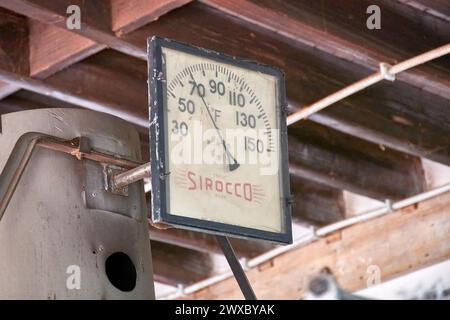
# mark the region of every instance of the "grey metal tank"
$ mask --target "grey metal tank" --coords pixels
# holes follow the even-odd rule
[[[71,155],[43,148],[36,148],[0,222],[0,299],[154,299],[153,275],[144,190],[142,182],[133,183],[123,194],[107,192],[104,187],[105,164],[84,158],[80,160]],[[1,115],[0,140],[0,179],[10,176],[5,166],[19,139],[30,132],[38,132],[65,139],[86,137],[92,150],[107,154],[137,161],[141,159],[140,143],[138,134],[133,126],[115,117],[87,110],[65,109],[40,109]],[[3,186],[6,182],[0,181]]]

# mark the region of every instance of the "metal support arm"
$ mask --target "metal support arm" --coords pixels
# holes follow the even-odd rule
[[[236,256],[232,247],[227,237],[218,235],[216,237],[219,244],[227,260],[237,282],[246,300],[257,300],[256,296],[243,269],[239,261]]]
[[[127,169],[132,169],[142,164],[140,163],[90,150],[89,144],[87,138],[83,137],[79,137],[71,140],[67,140],[41,133],[34,132],[30,132],[21,136],[14,147],[12,152],[0,176],[0,222],[4,214],[36,147],[37,146],[59,152],[70,154],[80,160],[84,158],[103,163],[118,166]]]

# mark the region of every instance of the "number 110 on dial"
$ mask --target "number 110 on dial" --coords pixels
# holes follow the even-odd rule
[[[290,221],[286,119],[283,73],[277,69],[164,39],[155,37],[149,42],[150,54],[149,60],[150,94],[150,128],[152,175],[152,215],[154,220],[169,223],[179,227],[232,236],[263,239],[281,243],[290,243],[292,239]]]

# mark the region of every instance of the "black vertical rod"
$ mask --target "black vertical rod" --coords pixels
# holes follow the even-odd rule
[[[216,237],[219,244],[227,260],[229,265],[240,288],[246,300],[257,300],[256,296],[241,265],[238,259],[235,254],[233,249],[227,237],[217,235]]]

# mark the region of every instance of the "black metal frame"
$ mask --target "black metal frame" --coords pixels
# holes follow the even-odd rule
[[[287,107],[283,72],[275,68],[246,60],[240,59],[216,52],[184,44],[160,37],[148,38],[149,94],[150,134],[150,151],[152,182],[152,217],[155,222],[165,222],[182,228],[210,233],[218,235],[232,235],[238,237],[266,240],[277,243],[287,244],[292,243],[291,210],[288,161],[287,134],[286,118],[287,114]],[[220,62],[275,76],[277,80],[278,92],[278,108],[280,136],[280,171],[283,201],[282,213],[284,221],[283,232],[278,233],[221,223],[180,216],[167,212],[168,192],[168,186],[166,178],[170,172],[166,172],[167,165],[166,112],[166,94],[165,67],[162,55],[162,47],[168,48],[203,57]]]

